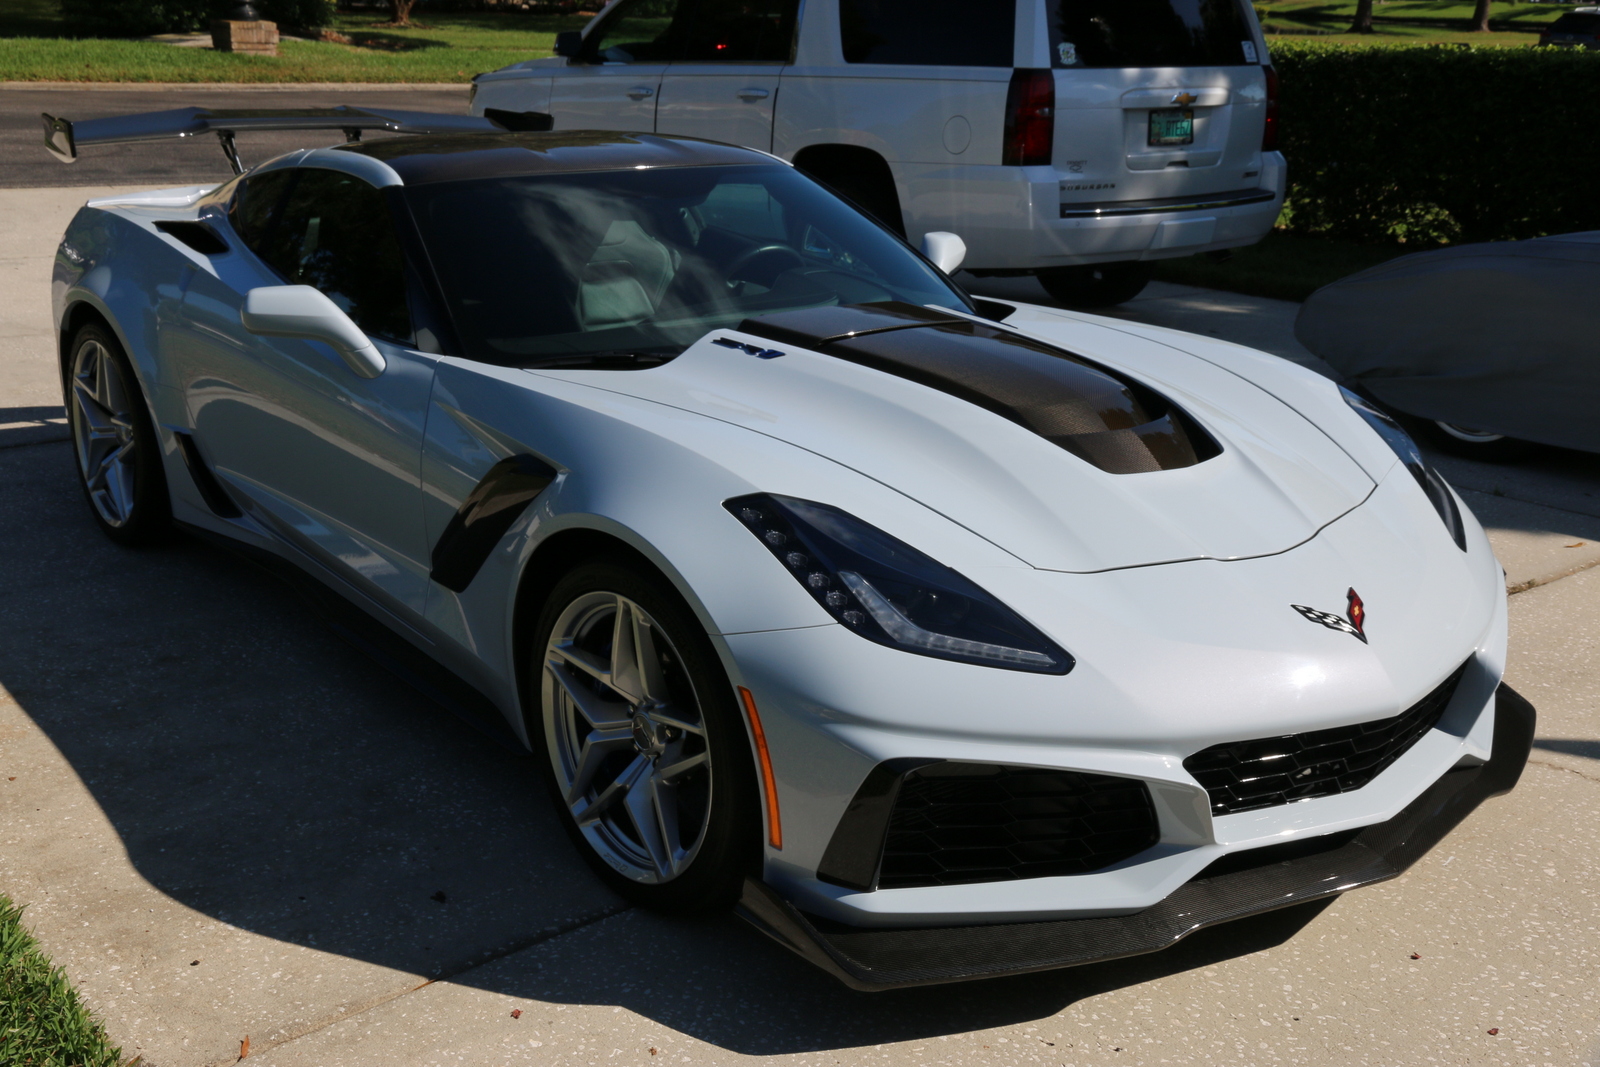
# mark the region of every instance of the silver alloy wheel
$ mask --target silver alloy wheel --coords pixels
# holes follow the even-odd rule
[[[1435,425],[1447,434],[1456,439],[1471,444],[1487,444],[1499,441],[1505,440],[1505,435],[1460,426],[1443,421],[1435,420]]]
[[[541,702],[548,752],[564,799],[581,833],[605,863],[629,879],[646,884],[662,884],[680,875],[694,859],[704,839],[711,809],[710,756],[701,706],[671,639],[639,604],[612,592],[594,592],[578,597],[563,610],[552,629],[544,654]]]
[[[111,527],[122,527],[132,518],[134,509],[137,448],[132,411],[132,392],[110,350],[98,340],[88,339],[77,349],[72,361],[70,419],[77,459],[88,495],[99,516]]]

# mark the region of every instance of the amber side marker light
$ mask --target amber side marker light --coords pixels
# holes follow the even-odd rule
[[[768,819],[769,841],[774,849],[782,849],[782,834],[775,780],[765,735],[753,697],[747,688],[740,686],[738,690],[749,722],[756,748],[763,781]]]

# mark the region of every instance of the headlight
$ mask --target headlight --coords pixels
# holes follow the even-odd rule
[[[1401,426],[1385,412],[1344,386],[1339,386],[1341,393],[1348,404],[1361,416],[1395,452],[1419,484],[1440,516],[1458,546],[1465,552],[1466,545],[1463,521],[1454,497],[1441,476],[1426,463],[1416,444]]]
[[[913,653],[987,666],[1051,674],[1066,674],[1075,660],[1024,619],[966,578],[901,541],[831,506],[791,498],[759,494],[727,500],[724,506],[746,525],[821,606],[848,628],[870,640]]]

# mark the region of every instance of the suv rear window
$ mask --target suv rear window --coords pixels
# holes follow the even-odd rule
[[[1257,53],[1252,35],[1237,0],[1050,0],[1053,63],[1060,68],[1103,68],[1246,65],[1264,61]]]
[[[1555,20],[1548,29],[1557,32],[1588,34],[1600,31],[1600,14],[1578,13],[1568,13]]]
[[[969,0],[840,0],[840,26],[844,57],[848,63],[994,67],[1013,67],[1016,5],[1012,3],[974,3]]]

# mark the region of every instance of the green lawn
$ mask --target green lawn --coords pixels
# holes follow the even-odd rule
[[[121,1061],[121,1050],[111,1045],[99,1023],[90,1015],[60,969],[52,966],[21,922],[22,910],[0,895],[0,1063],[12,1067],[116,1067]]]
[[[1425,248],[1400,245],[1373,245],[1274,231],[1257,245],[1233,250],[1233,255],[1223,263],[1199,256],[1159,261],[1155,277],[1166,281],[1301,302],[1319,287],[1355,272]]]
[[[1256,0],[1256,9],[1269,39],[1314,36],[1320,41],[1362,45],[1391,44],[1466,43],[1480,45],[1525,46],[1535,43],[1539,29],[1570,9],[1562,4],[1496,2],[1491,5],[1491,33],[1479,33],[1469,30],[1474,4],[1435,0],[1374,0],[1374,34],[1364,35],[1347,33],[1357,8],[1354,0],[1335,2],[1319,0]]]
[[[54,0],[0,0],[0,80],[27,81],[207,82],[465,82],[476,73],[550,54],[556,32],[583,27],[587,18],[498,14],[429,13],[412,29],[379,28],[376,14],[339,16],[333,28],[353,39],[352,45],[292,40],[282,42],[278,57],[245,56],[136,40],[76,39],[65,37]]]

